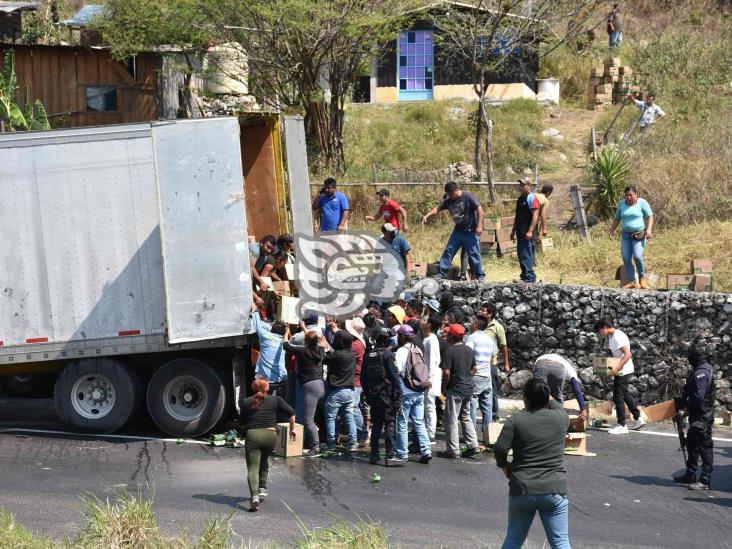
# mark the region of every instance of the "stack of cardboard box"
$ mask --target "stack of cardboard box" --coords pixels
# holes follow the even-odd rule
[[[486,217],[484,220],[484,229],[480,238],[481,254],[488,257],[502,257],[516,252],[516,241],[511,239],[510,237],[514,221],[514,217]]]
[[[591,69],[590,78],[587,91],[588,99],[588,109],[595,110],[604,110],[614,103],[621,103],[628,93],[635,93],[639,91],[634,81],[632,67],[622,66],[620,58],[611,57],[604,60],[604,66],[596,66]]]
[[[707,292],[712,291],[713,287],[713,262],[709,259],[692,259],[690,263],[690,273],[667,274],[667,290]]]

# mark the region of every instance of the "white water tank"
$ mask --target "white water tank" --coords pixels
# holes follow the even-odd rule
[[[210,47],[204,57],[203,64],[203,73],[206,89],[209,93],[222,94],[247,95],[248,91],[247,81],[248,77],[248,65],[247,58],[240,46],[233,44],[223,44]]]
[[[549,102],[555,104],[559,104],[560,94],[560,83],[558,79],[552,78],[547,78],[543,79],[537,79],[537,100]]]

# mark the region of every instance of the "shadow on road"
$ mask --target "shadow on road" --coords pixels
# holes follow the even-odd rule
[[[654,476],[629,476],[611,475],[611,478],[625,480],[636,484],[650,486],[648,485],[657,486],[672,487],[676,486],[672,479]]]
[[[703,497],[699,497],[695,498],[691,497],[689,498],[683,498],[684,501],[696,502],[707,503],[721,506],[726,507],[732,507],[732,498],[721,498]]]
[[[220,494],[194,494],[191,498],[205,501],[205,502],[228,506],[236,510],[248,511],[249,509],[248,504],[249,498],[242,496],[231,496],[218,493]]]

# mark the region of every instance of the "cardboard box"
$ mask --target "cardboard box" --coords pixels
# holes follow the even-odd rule
[[[438,274],[439,272],[439,263],[430,263],[428,264],[427,265],[427,276],[433,276]]]
[[[621,59],[617,57],[609,57],[604,60],[604,66],[607,71],[608,66],[609,67],[618,67],[618,69],[621,65]]]
[[[447,275],[447,279],[450,280],[458,280],[458,279],[460,275],[460,267],[458,266],[451,266],[448,268]]]
[[[541,252],[545,252],[551,250],[555,249],[554,248],[553,240],[550,238],[543,238],[542,240],[538,241],[538,250]]]
[[[266,288],[273,291],[274,290],[273,281],[271,277],[260,277],[262,284],[266,286]]]
[[[691,285],[691,290],[698,292],[712,292],[712,275],[708,274],[694,274]]]
[[[496,242],[505,242],[511,240],[511,233],[514,227],[510,226],[505,226],[496,232]]]
[[[602,77],[604,73],[604,67],[602,66],[596,66],[591,69],[590,76],[591,78],[595,78]]]
[[[596,454],[589,452],[587,448],[587,433],[567,433],[565,440],[565,455],[572,455],[590,457],[594,457]]]
[[[713,261],[710,259],[692,259],[690,263],[690,272],[693,274],[713,274]]]
[[[507,228],[512,228],[515,220],[514,216],[509,216],[505,217],[501,217],[501,227],[504,228],[509,227]]]
[[[694,276],[695,275],[683,273],[681,274],[667,274],[667,289],[670,290],[684,291],[690,289]]]
[[[612,84],[607,83],[600,85],[599,85],[595,87],[595,93],[596,97],[598,96],[602,96],[613,93],[612,92]]]
[[[489,446],[493,446],[497,440],[503,427],[503,423],[493,422],[488,424],[487,428],[483,431],[483,440],[484,444],[488,444]]]
[[[287,275],[288,280],[292,281],[296,279],[295,272],[295,264],[289,263],[285,265],[285,271]]]
[[[620,68],[620,74],[626,76],[632,75],[633,73],[633,71],[631,67],[627,66],[623,66],[621,67]]]
[[[411,266],[410,273],[412,277],[418,277],[422,278],[427,276],[428,264],[424,263],[413,263]]]
[[[278,456],[287,458],[291,457],[302,456],[303,452],[303,425],[299,424],[295,424],[295,429],[296,437],[294,441],[290,439],[289,435],[290,429],[289,422],[285,423],[278,423],[276,427],[277,439],[274,450],[274,454]]]
[[[616,271],[615,280],[620,281],[620,286],[623,286],[631,281],[628,276],[624,265],[620,265]]]
[[[592,356],[592,366],[594,374],[603,377],[608,377],[610,374],[610,369],[614,367],[619,364],[620,358],[604,356]]]
[[[292,285],[290,281],[273,281],[272,284],[274,291],[279,293],[281,296],[285,296],[292,297],[293,295]]]
[[[284,296],[279,299],[277,310],[276,320],[282,321],[291,325],[299,325],[300,319],[298,312],[299,306],[299,298]]]
[[[501,218],[497,217],[488,217],[484,218],[484,231],[493,231],[497,230],[501,228]]]
[[[568,432],[575,433],[586,432],[587,425],[587,421],[584,421],[584,418],[576,417],[571,417],[569,425]]]
[[[480,241],[481,245],[486,244],[491,244],[497,242],[497,237],[496,235],[497,231],[493,230],[484,230],[480,237]]]
[[[658,422],[672,418],[676,412],[675,401],[673,400],[669,400],[657,404],[645,407],[643,411],[646,418],[652,422]]]
[[[504,254],[516,251],[517,249],[517,245],[515,241],[509,241],[498,242],[498,250],[500,254]]]

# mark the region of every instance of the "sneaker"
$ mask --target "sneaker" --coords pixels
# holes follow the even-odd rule
[[[479,448],[477,447],[475,448],[469,448],[462,452],[462,457],[467,458],[472,458],[472,457],[481,453]]]
[[[423,454],[419,459],[419,463],[424,464],[426,464],[430,462],[432,458],[432,455],[430,454]]]
[[[259,490],[259,495],[260,501],[268,496],[267,488],[265,487],[260,487]]]
[[[697,491],[701,491],[710,490],[710,487],[708,483],[704,483],[704,482],[699,481],[691,484],[687,487],[691,490]]]
[[[617,426],[611,429],[609,429],[608,433],[614,435],[628,434],[629,433],[629,429],[624,425],[617,425]]]
[[[396,457],[392,457],[390,458],[386,458],[385,461],[385,466],[388,467],[403,467],[405,464],[407,460],[403,458]]]
[[[256,512],[258,509],[260,502],[259,497],[257,496],[253,496],[250,501],[250,506],[249,511],[252,512]]]
[[[318,455],[320,453],[320,449],[317,447],[313,448],[309,448],[303,449],[303,451],[302,455],[306,457],[310,456],[310,457]]]
[[[441,458],[454,459],[458,459],[460,456],[451,452],[445,451],[441,451],[437,453],[437,456]]]
[[[677,484],[686,485],[696,484],[696,476],[687,472],[680,476],[673,477],[673,482]]]
[[[646,421],[641,417],[638,418],[640,419],[635,420],[633,424],[631,425],[630,429],[633,430],[637,430],[643,427],[646,423]]]

